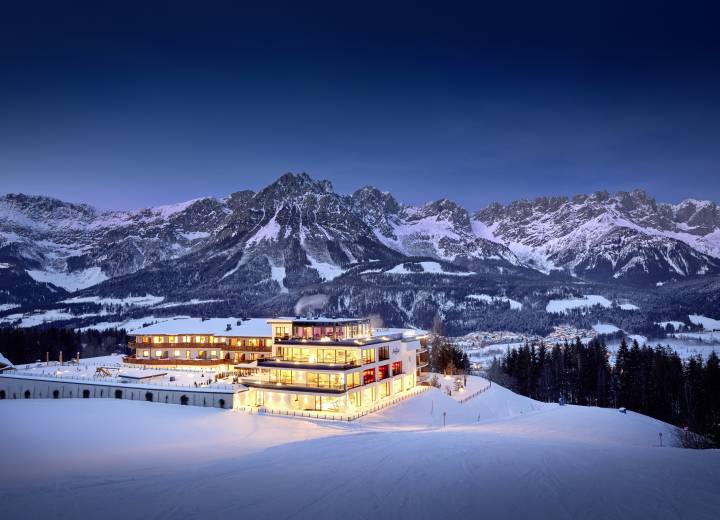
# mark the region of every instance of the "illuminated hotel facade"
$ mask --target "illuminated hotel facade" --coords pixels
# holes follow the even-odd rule
[[[281,411],[321,411],[347,414],[361,411],[394,397],[402,396],[427,378],[427,352],[425,332],[413,329],[373,329],[368,319],[328,318],[285,318],[241,320],[215,318],[206,320],[186,318],[164,322],[131,332],[133,354],[125,359],[125,363],[157,367],[192,367],[221,373],[241,383],[247,389],[238,394],[236,406]]]

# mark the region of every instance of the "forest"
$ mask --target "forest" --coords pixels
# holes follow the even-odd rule
[[[644,414],[688,430],[701,437],[703,446],[720,446],[720,360],[714,352],[705,361],[699,356],[683,361],[675,351],[666,347],[641,347],[634,340],[630,347],[623,339],[612,365],[607,347],[602,339],[593,339],[587,345],[578,340],[549,348],[543,344],[529,344],[509,350],[503,359],[494,361],[488,372],[489,378],[521,394],[541,401],[593,406],[621,408]]]
[[[45,361],[47,355],[52,360],[58,360],[61,351],[65,360],[75,357],[79,351],[81,358],[107,355],[115,352],[122,353],[129,353],[127,346],[127,338],[125,331],[112,329],[101,331],[96,330],[78,331],[62,328],[52,327],[43,329],[39,328],[12,328],[0,329],[0,352],[14,364],[18,365],[38,361]]]

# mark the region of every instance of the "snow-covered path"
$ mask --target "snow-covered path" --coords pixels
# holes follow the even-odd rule
[[[719,518],[720,452],[655,447],[660,430],[669,441],[669,426],[637,414],[623,415],[614,410],[546,405],[496,387],[461,406],[434,390],[348,425],[115,400],[0,401],[2,464],[0,495],[4,518],[254,518],[506,518]],[[447,427],[442,427],[442,411],[446,412]]]

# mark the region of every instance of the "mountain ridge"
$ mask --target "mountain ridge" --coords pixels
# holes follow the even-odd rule
[[[202,291],[241,293],[258,301],[286,301],[289,293],[301,293],[326,284],[344,284],[349,287],[370,276],[387,284],[420,277],[430,290],[456,282],[456,271],[501,279],[510,275],[542,279],[555,271],[582,280],[651,286],[672,281],[720,274],[720,211],[714,202],[686,199],[676,204],[659,203],[642,189],[625,192],[523,199],[506,204],[493,203],[473,212],[446,198],[415,206],[401,203],[392,194],[367,185],[348,195],[337,194],[328,180],[316,180],[304,173],[287,173],[261,190],[240,190],[222,198],[204,197],[180,203],[128,211],[100,210],[87,204],[69,203],[50,197],[10,194],[0,197],[0,262],[9,267],[0,270],[0,277],[11,274],[21,291],[7,290],[4,299],[10,303],[30,302],[41,293],[43,301],[53,297],[50,287],[60,294],[69,291],[188,293]],[[435,262],[437,267],[423,269],[418,262]]]

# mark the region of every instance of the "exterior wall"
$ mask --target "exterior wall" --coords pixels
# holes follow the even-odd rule
[[[141,385],[122,385],[92,384],[34,379],[26,377],[13,377],[9,375],[2,375],[0,379],[0,391],[5,391],[5,399],[11,399],[40,398],[45,399],[84,398],[86,391],[88,398],[103,398],[116,399],[116,392],[120,392],[121,399],[146,401],[146,394],[151,394],[153,402],[182,405],[183,396],[187,397],[187,405],[223,408],[238,408],[241,393],[196,391],[195,389],[171,389]]]

